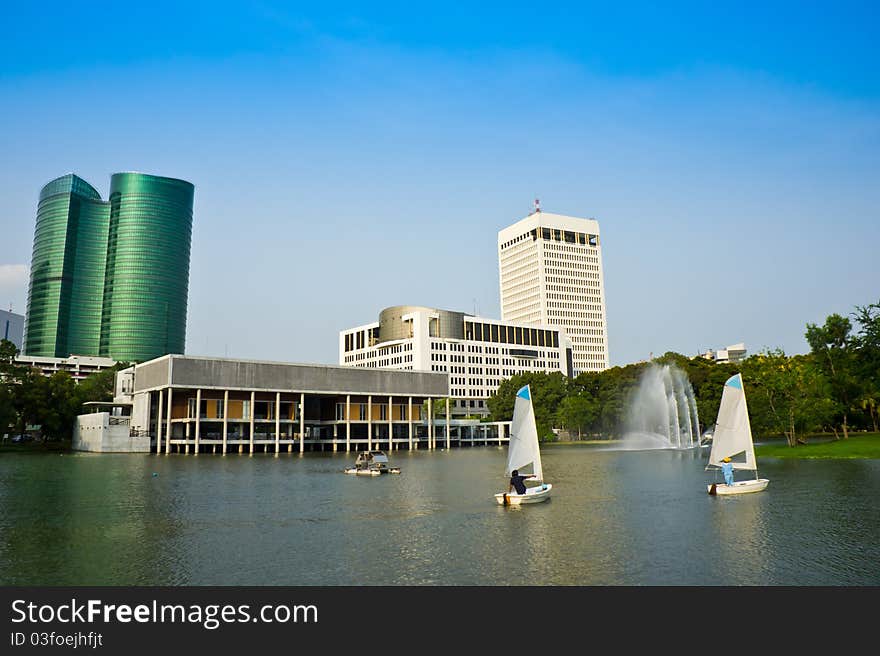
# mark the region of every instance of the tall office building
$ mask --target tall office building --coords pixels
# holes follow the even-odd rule
[[[94,188],[76,175],[68,174],[45,184],[39,195],[30,272],[30,280],[23,352],[34,356],[65,357],[71,354],[98,355],[107,229],[109,222],[109,207]]]
[[[110,200],[105,202],[91,185],[72,173],[47,183],[39,195],[23,349],[25,355],[65,358],[71,355],[99,356],[121,361],[143,361],[169,353],[184,353],[185,330],[194,186],[186,181],[138,173],[118,173],[111,177]]]
[[[586,371],[600,371],[609,367],[604,285],[599,227],[598,221],[543,212],[536,202],[535,211],[525,218],[498,232],[498,244],[501,314],[504,321],[563,327],[572,343],[574,375]]]
[[[106,272],[104,282],[99,354],[120,361],[143,362],[169,353],[184,354],[185,343],[194,187],[186,181],[137,173],[116,173],[111,179],[109,202],[110,206]]]

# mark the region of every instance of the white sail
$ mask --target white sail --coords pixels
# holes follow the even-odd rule
[[[709,465],[720,466],[724,458],[745,454],[745,462],[732,461],[733,469],[753,470],[757,469],[745,395],[743,387],[741,374],[736,374],[726,381],[723,391],[709,458]]]
[[[513,470],[520,470],[528,465],[532,465],[532,471],[537,481],[543,481],[543,476],[537,431],[529,386],[527,385],[517,392],[508,449],[508,456],[506,473],[510,475]]]

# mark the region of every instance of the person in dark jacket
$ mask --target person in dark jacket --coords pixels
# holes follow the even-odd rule
[[[517,494],[521,495],[526,494],[526,488],[524,481],[530,478],[534,478],[534,475],[527,475],[523,476],[519,475],[518,470],[513,470],[510,482],[509,493],[515,490]]]

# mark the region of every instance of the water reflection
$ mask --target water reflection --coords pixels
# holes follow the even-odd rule
[[[506,487],[504,448],[479,447],[437,452],[395,452],[390,456],[403,473],[377,477],[346,476],[341,470],[353,460],[353,454],[186,456],[4,455],[0,460],[0,583],[7,585],[682,585],[878,585],[879,518],[874,501],[880,493],[880,461],[808,461],[762,460],[762,473],[772,481],[765,492],[733,498],[706,495],[707,475],[700,450],[619,451],[560,446],[544,448],[544,470],[555,491],[550,501],[521,508],[498,506],[492,495]]]

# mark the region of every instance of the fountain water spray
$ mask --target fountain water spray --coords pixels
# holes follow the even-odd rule
[[[699,419],[692,386],[685,373],[674,365],[659,365],[651,363],[644,372],[632,396],[625,422],[622,447],[632,449],[689,448],[698,446],[700,441]]]

